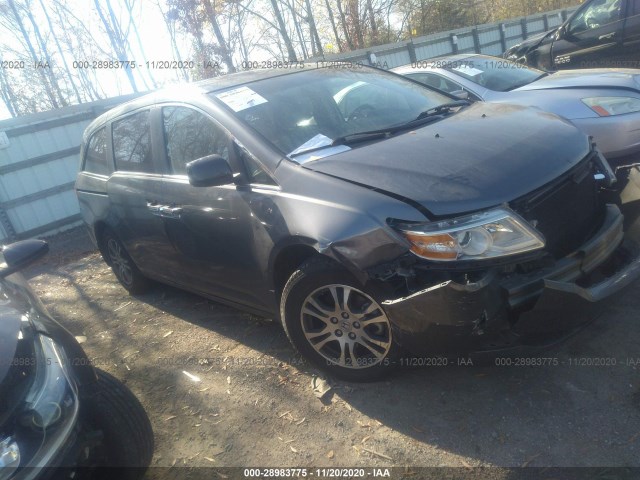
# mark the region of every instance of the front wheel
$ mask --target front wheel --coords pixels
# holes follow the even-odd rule
[[[137,480],[142,478],[152,459],[154,448],[154,436],[151,424],[143,407],[131,391],[117,379],[105,371],[97,370],[97,391],[95,395],[87,398],[81,408],[85,421],[91,428],[102,432],[102,443],[93,465],[98,468],[92,478],[120,478],[126,480]]]
[[[391,322],[373,293],[362,285],[346,271],[328,260],[314,257],[302,265],[290,278],[283,291],[280,306],[282,322],[289,339],[301,354],[315,365],[338,377],[352,381],[365,381],[377,379],[392,370],[397,350]]]

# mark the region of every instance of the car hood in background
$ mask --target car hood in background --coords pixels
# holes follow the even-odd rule
[[[449,216],[496,206],[520,197],[550,182],[568,170],[588,154],[590,150],[588,138],[567,121],[537,109],[505,104],[477,103],[441,121],[342,153],[305,163],[304,167],[419,203],[432,214],[438,216]]]
[[[561,71],[551,74],[523,87],[513,90],[513,92],[522,91],[548,89],[579,88],[589,89],[604,88],[617,88],[632,89],[639,93],[640,87],[640,77],[638,70],[630,69],[587,69],[585,70],[571,70]]]
[[[542,43],[545,39],[549,37],[557,31],[557,28],[542,33],[531,36],[519,43],[513,46],[506,51],[504,55],[505,57],[509,57],[511,55],[519,56],[527,52],[531,49],[535,48]]]
[[[22,314],[16,310],[10,307],[4,305],[0,305],[0,385],[4,380],[9,370],[17,348],[19,334],[21,327],[21,320]]]

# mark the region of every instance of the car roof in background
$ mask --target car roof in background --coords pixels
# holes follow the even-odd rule
[[[495,59],[505,61],[503,58],[487,55],[471,53],[461,54],[445,55],[422,60],[391,69],[391,71],[396,73],[412,71],[413,70],[418,71],[431,68],[435,69],[440,67],[433,65],[438,62],[454,62],[456,61],[461,62],[467,60],[471,60],[475,58],[488,60]],[[419,66],[412,66],[417,64]]]

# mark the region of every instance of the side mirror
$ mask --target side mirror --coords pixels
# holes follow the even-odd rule
[[[29,239],[13,243],[2,248],[2,255],[4,258],[4,262],[0,264],[0,278],[3,278],[24,268],[38,259],[42,257],[50,250],[47,242],[42,240]]]
[[[190,184],[197,187],[205,187],[225,185],[233,182],[233,174],[227,161],[221,156],[217,154],[209,155],[189,162],[186,166],[188,179]]]
[[[469,94],[467,91],[463,90],[456,90],[449,93],[457,98],[463,100],[468,100],[469,98]]]

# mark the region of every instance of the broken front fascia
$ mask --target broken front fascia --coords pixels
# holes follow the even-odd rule
[[[558,261],[552,266],[536,270],[527,274],[507,274],[490,268],[477,280],[464,284],[451,280],[443,281],[401,298],[386,300],[381,304],[397,328],[400,343],[414,353],[459,352],[499,348],[504,338],[523,340],[528,335],[567,333],[593,319],[599,312],[596,303],[618,291],[640,276],[640,227],[634,224],[623,233],[623,216],[619,207],[611,204],[607,206],[605,218],[600,230],[574,253]],[[588,274],[599,271],[600,282],[588,283]],[[511,342],[503,347],[514,346]]]

